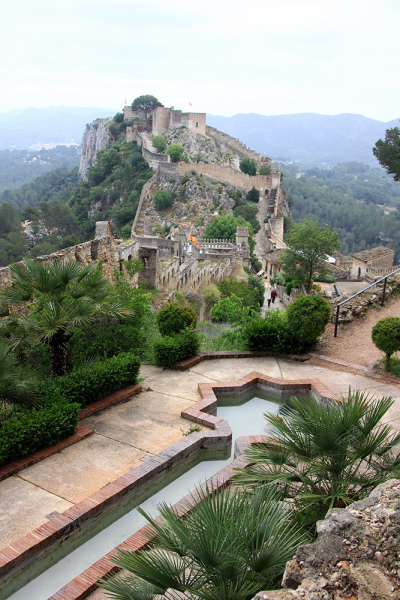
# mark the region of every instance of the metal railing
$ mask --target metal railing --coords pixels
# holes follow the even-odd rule
[[[383,293],[382,295],[381,306],[383,306],[385,297],[386,286],[386,282],[387,278],[391,276],[400,271],[400,268],[399,268],[378,280],[373,283],[362,290],[353,295],[348,298],[337,304],[334,337],[337,337],[337,331],[338,327],[339,317],[340,306],[351,300],[357,296],[363,293],[367,290],[375,286],[382,281],[384,281]]]

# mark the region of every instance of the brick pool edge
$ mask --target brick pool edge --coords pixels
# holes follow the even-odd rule
[[[253,372],[233,382],[201,383],[197,386],[202,400],[182,411],[181,416],[189,420],[211,428],[210,430],[193,433],[165,449],[157,455],[146,460],[144,464],[119,478],[94,494],[0,551],[0,589],[27,567],[53,550],[61,543],[109,512],[122,500],[126,501],[158,479],[163,472],[179,465],[187,458],[204,448],[228,449],[232,441],[232,433],[227,422],[213,415],[217,410],[217,395],[238,395],[253,388],[264,387],[285,392],[308,391],[313,395],[329,400],[338,400],[337,396],[329,391],[319,380],[303,379],[287,381],[269,377],[257,372]],[[52,596],[50,600],[82,600],[95,590],[100,579],[119,570],[111,562],[114,549]],[[143,527],[117,548],[137,552],[147,546],[151,540]],[[242,456],[236,459],[207,482],[215,481],[214,487],[220,487],[229,483],[235,468],[242,467],[246,464]],[[249,444],[265,441],[265,436],[253,436],[249,438],[239,438],[234,446],[240,455]],[[189,495],[173,506],[183,515]]]

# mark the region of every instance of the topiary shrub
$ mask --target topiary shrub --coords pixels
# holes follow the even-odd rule
[[[389,368],[390,358],[393,353],[400,350],[400,318],[396,317],[388,317],[380,320],[372,329],[372,341],[378,348],[385,353],[386,356],[385,367],[387,371]]]
[[[299,353],[301,350],[301,344],[289,328],[285,312],[278,309],[269,311],[266,314],[265,319],[259,318],[253,319],[246,324],[242,329],[242,335],[244,342],[245,349],[253,351],[268,351],[286,353]]]
[[[140,368],[140,358],[130,353],[122,353],[111,358],[74,370],[69,374],[62,377],[57,377],[46,382],[44,392],[44,396],[47,402],[51,402],[53,398],[60,396],[66,400],[79,403],[82,407],[92,403],[130,384],[136,384]]]
[[[25,456],[43,448],[54,445],[64,438],[74,433],[78,423],[78,414],[81,406],[76,403],[72,404],[65,401],[50,406],[46,406],[37,410],[17,413],[0,425],[0,464]]]
[[[177,334],[186,328],[195,329],[197,324],[197,318],[195,310],[190,306],[184,306],[180,305],[176,302],[167,304],[159,310],[156,317],[158,327],[162,337]]]
[[[288,326],[292,333],[302,344],[303,352],[307,346],[309,346],[316,342],[330,320],[331,310],[330,306],[326,300],[319,296],[311,295],[304,295],[297,298],[287,309],[287,314]]]
[[[200,343],[197,332],[192,329],[186,329],[173,336],[166,336],[161,339],[155,341],[154,346],[154,354],[157,365],[162,366],[166,368],[177,362],[194,356],[198,354],[200,347]]]

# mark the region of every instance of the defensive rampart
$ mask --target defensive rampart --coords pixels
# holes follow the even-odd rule
[[[246,157],[253,159],[259,162],[262,160],[261,154],[255,151],[248,147],[238,139],[232,137],[227,134],[207,125],[205,130],[207,136],[211,137],[226,145],[230,149],[238,154],[241,158]],[[263,159],[268,165],[272,164],[271,159]]]
[[[188,172],[195,171],[198,175],[202,175],[242,188],[247,192],[254,187],[261,192],[265,192],[265,190],[269,190],[279,187],[280,175],[278,172],[268,176],[262,175],[251,176],[240,171],[237,171],[230,167],[213,164],[193,164],[182,162],[178,163],[163,163],[159,165],[160,171],[173,175],[176,174],[183,176]]]

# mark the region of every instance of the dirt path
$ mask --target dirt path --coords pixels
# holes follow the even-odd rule
[[[353,322],[338,327],[338,336],[334,339],[334,324],[329,324],[316,349],[319,354],[349,362],[371,367],[378,360],[384,355],[373,343],[371,337],[372,329],[377,322],[383,318],[391,316],[400,317],[400,298],[397,297],[389,300],[383,308],[369,308],[365,316],[359,318],[355,318]]]

